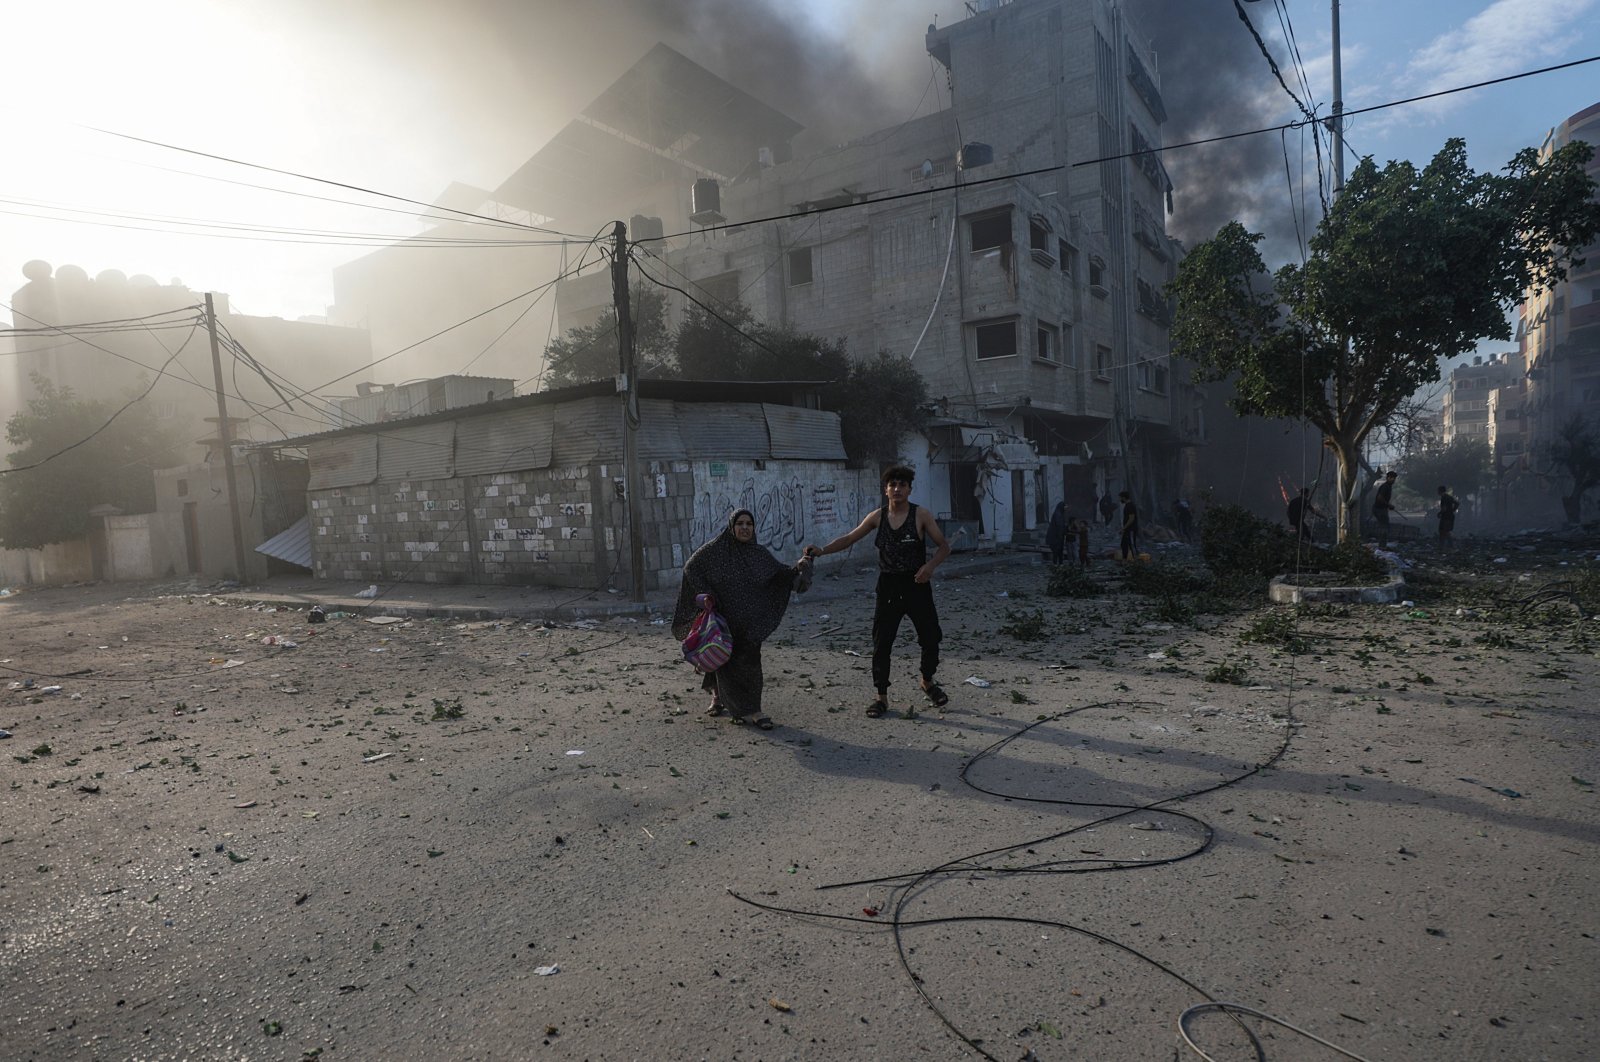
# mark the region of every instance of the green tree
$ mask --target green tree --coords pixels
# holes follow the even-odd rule
[[[593,324],[569,329],[546,347],[543,389],[547,390],[617,376],[620,370],[616,311],[609,306]],[[673,334],[667,324],[665,297],[659,288],[636,286],[630,291],[630,308],[635,327],[635,359],[641,377],[659,378],[674,376],[673,353]]]
[[[6,438],[16,448],[9,453],[9,471],[0,474],[0,544],[8,548],[31,548],[79,538],[92,529],[89,509],[104,503],[130,513],[150,512],[155,508],[153,469],[179,464],[179,445],[170,430],[161,425],[146,402],[135,401],[119,414],[121,403],[78,399],[70,388],[57,388],[48,380],[36,375],[32,379],[38,395],[7,421]]]
[[[1487,485],[1490,468],[1490,451],[1485,439],[1458,437],[1447,446],[1438,446],[1421,449],[1398,462],[1401,484],[1430,503],[1436,501],[1436,490],[1439,485],[1447,486],[1458,498],[1477,493]]]
[[[784,325],[774,326],[757,322],[752,312],[740,303],[711,313],[693,304],[677,330],[674,343],[678,368],[683,378],[703,380],[771,380],[837,382],[845,380],[850,369],[850,359],[843,339],[831,340]]]
[[[1600,484],[1600,421],[1574,413],[1557,428],[1554,438],[1543,446],[1543,457],[1549,464],[1551,475],[1566,478],[1571,488],[1561,498],[1567,521],[1573,524],[1581,523],[1582,502],[1586,493]]]
[[[1197,379],[1212,380],[1239,373],[1233,408],[1242,415],[1300,418],[1318,428],[1339,462],[1339,531],[1343,540],[1359,530],[1358,481],[1362,443],[1421,386],[1440,379],[1440,360],[1466,353],[1482,338],[1510,338],[1504,310],[1528,291],[1540,291],[1565,277],[1572,255],[1600,232],[1600,205],[1592,201],[1594,182],[1584,170],[1593,150],[1583,142],[1568,144],[1542,162],[1531,148],[1518,153],[1501,174],[1477,173],[1468,166],[1464,141],[1452,138],[1425,168],[1394,161],[1381,168],[1364,158],[1316,230],[1305,265],[1287,264],[1269,278],[1256,246],[1262,238],[1233,221],[1186,256],[1168,290],[1178,303],[1172,338],[1174,352],[1197,362]]]
[[[923,378],[910,361],[881,351],[874,357],[851,364],[844,383],[831,389],[825,400],[829,407],[839,412],[844,446],[850,462],[871,467],[894,463],[903,458],[898,447],[905,434],[925,431],[929,419],[927,386]]]

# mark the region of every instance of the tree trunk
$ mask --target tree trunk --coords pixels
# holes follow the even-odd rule
[[[1337,541],[1342,543],[1354,538],[1359,539],[1361,524],[1360,516],[1361,494],[1359,486],[1360,466],[1359,445],[1331,436],[1325,439],[1325,444],[1334,451],[1338,462],[1337,509]]]

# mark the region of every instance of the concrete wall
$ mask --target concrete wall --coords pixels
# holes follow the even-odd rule
[[[87,538],[33,549],[0,549],[0,586],[54,585],[66,583],[91,581],[95,578],[92,549]]]
[[[854,528],[867,513],[882,504],[876,471],[851,470],[816,462],[770,460],[765,462],[745,461],[696,461],[692,463],[694,491],[692,524],[684,541],[691,551],[720,533],[734,509],[749,508],[757,520],[757,540],[783,560],[796,560],[805,544],[822,544]]]
[[[616,464],[597,463],[501,474],[317,490],[309,495],[315,574],[323,579],[625,588],[630,583],[623,470]],[[836,462],[786,461],[677,461],[647,462],[639,486],[647,589],[676,586],[686,557],[721,529],[733,508],[749,508],[757,514],[759,539],[781,557],[796,556],[804,543],[823,542],[853,527],[878,498],[876,472],[845,470]]]

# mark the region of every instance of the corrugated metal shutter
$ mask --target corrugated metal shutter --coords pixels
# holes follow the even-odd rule
[[[561,403],[555,407],[555,435],[552,464],[558,467],[582,466],[598,461],[607,462],[620,460],[622,451],[621,434],[622,414],[620,397],[590,398]]]
[[[416,479],[443,479],[453,475],[455,426],[451,420],[406,428],[387,428],[378,433],[379,481],[388,482]]]
[[[665,400],[642,400],[640,414],[641,422],[638,435],[638,453],[643,460],[675,460],[684,458],[684,446],[679,429],[679,416],[676,403]]]
[[[684,448],[683,456],[689,459],[726,459],[730,457],[761,459],[773,456],[766,419],[760,406],[754,404],[717,402],[705,403],[676,402],[675,406],[679,436]]]
[[[309,516],[304,516],[282,532],[255,547],[255,551],[271,557],[291,563],[308,570],[313,570]]]
[[[774,458],[844,460],[846,455],[842,442],[840,421],[837,413],[764,403],[762,407],[771,439],[771,453]]]
[[[352,434],[312,443],[308,446],[309,479],[307,489],[314,490],[372,484],[376,480],[378,471],[377,441],[375,436],[365,433]]]
[[[472,417],[464,417],[457,422],[456,470],[458,475],[492,475],[519,470],[548,468],[551,463],[554,419],[551,407],[535,407]]]

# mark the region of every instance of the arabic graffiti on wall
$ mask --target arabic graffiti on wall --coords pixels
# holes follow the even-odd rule
[[[878,500],[868,472],[815,467],[797,462],[778,469],[754,469],[749,462],[730,462],[726,477],[711,478],[708,468],[697,469],[696,480],[700,487],[696,494],[691,534],[692,550],[721,532],[734,509],[747,509],[756,516],[757,541],[779,555],[798,551],[804,544],[825,542],[851,529]]]

